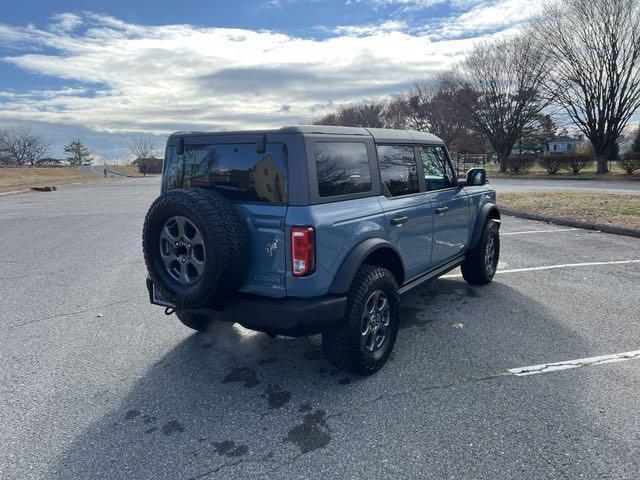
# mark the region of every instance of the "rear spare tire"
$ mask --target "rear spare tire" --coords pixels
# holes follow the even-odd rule
[[[247,232],[241,219],[234,211],[229,201],[216,191],[199,188],[171,190],[162,194],[154,201],[146,215],[143,231],[143,247],[145,262],[151,278],[164,297],[180,309],[201,306],[221,298],[239,288],[245,279],[248,256]]]

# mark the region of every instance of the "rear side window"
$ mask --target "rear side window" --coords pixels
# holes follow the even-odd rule
[[[256,143],[245,144],[218,144],[186,146],[183,155],[176,155],[174,146],[168,148],[165,162],[163,183],[164,189],[199,187],[214,188],[231,200],[271,203],[284,203],[288,202],[287,165],[287,154],[286,145],[279,143],[266,143],[266,153],[256,153]]]
[[[415,156],[414,148],[410,146],[378,146],[377,150],[382,182],[385,188],[385,193],[392,197],[410,194],[419,192],[419,185],[417,171],[417,164]]]
[[[364,143],[336,142],[317,142],[315,146],[315,158],[319,193],[320,197],[326,197],[367,192],[372,189],[371,172],[366,146]]]

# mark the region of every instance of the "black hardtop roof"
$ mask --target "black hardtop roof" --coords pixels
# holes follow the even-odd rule
[[[188,131],[171,133],[170,138],[190,136],[253,135],[280,134],[290,133],[295,134],[333,135],[337,136],[342,135],[351,135],[372,136],[377,143],[418,143],[443,144],[442,140],[433,134],[411,130],[406,130],[375,128],[351,127],[316,125],[303,125],[299,126],[288,126],[276,129],[234,131],[220,131],[216,132],[194,131]]]

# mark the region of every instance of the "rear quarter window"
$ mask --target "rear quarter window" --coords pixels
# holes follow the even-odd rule
[[[372,190],[371,170],[366,145],[358,142],[317,142],[315,146],[315,158],[319,195],[323,197],[327,197],[367,192]]]

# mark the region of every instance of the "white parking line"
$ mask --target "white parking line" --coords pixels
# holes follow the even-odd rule
[[[558,229],[536,230],[523,231],[513,232],[500,232],[500,236],[511,235],[533,234],[542,233],[550,233],[563,232],[581,230],[577,228],[567,228],[565,229]]]
[[[636,359],[640,359],[640,350],[601,356],[584,358],[573,360],[551,363],[547,363],[538,365],[509,369],[508,372],[513,375],[520,376],[525,376],[562,370],[577,368],[585,366],[593,366],[603,364],[618,362]]]
[[[612,261],[600,262],[591,262],[567,264],[563,264],[544,266],[498,270],[495,274],[513,273],[533,271],[537,271],[557,269],[596,266],[610,265],[631,264],[640,263],[640,259],[635,259],[631,260]],[[451,274],[445,275],[439,278],[458,278],[462,276],[459,272],[456,274]]]
[[[500,270],[496,272],[497,274],[512,273],[532,271],[536,271],[567,268],[584,267],[593,266],[612,265],[627,264],[640,263],[640,259],[635,259],[633,260],[610,261],[602,262],[591,262],[567,264],[552,265],[548,266],[530,267],[512,269]]]

